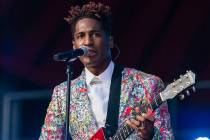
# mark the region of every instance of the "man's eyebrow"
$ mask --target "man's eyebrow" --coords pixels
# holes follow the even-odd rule
[[[75,31],[75,35],[78,34],[83,34],[85,32],[78,32],[76,33]]]
[[[89,31],[88,32],[88,33],[99,32],[104,32],[101,30],[93,29]],[[75,32],[75,35],[80,34],[84,34],[85,32],[86,31],[81,31],[79,32]]]
[[[92,29],[94,30],[89,31],[92,32],[102,32],[102,30]]]
[[[76,32],[75,31],[74,36],[79,35],[86,34],[83,32]]]

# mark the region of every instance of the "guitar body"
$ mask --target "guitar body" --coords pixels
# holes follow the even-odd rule
[[[101,128],[89,139],[92,140],[106,140],[105,135],[105,128]]]

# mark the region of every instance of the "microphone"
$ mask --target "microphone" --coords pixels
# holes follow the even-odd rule
[[[75,59],[79,56],[87,55],[89,51],[87,47],[83,45],[80,47],[81,48],[70,50],[71,51],[62,52],[55,54],[53,57],[55,61],[70,61],[68,60],[72,61],[77,60]]]

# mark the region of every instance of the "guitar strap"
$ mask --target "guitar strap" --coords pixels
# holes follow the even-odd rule
[[[118,128],[118,124],[119,110],[120,100],[121,86],[122,72],[124,68],[120,65],[116,64],[115,65],[112,77],[110,89],[110,92],[108,104],[107,116],[105,126],[105,132],[106,138],[108,138],[114,135],[116,132]]]

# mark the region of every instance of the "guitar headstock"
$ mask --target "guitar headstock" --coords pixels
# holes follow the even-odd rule
[[[180,76],[180,78],[167,86],[165,90],[160,93],[160,94],[162,101],[167,101],[165,100],[171,99],[178,95],[179,94],[184,90],[190,87],[195,84],[195,74],[191,71],[187,71],[186,74]],[[187,89],[187,93],[189,96],[189,92]],[[193,90],[195,90],[194,88],[193,86]]]

